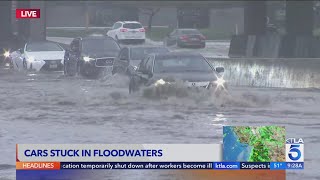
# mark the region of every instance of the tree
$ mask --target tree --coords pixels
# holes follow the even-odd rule
[[[140,8],[140,11],[141,13],[149,16],[148,21],[148,31],[151,31],[152,26],[152,22],[154,15],[158,13],[160,10],[160,8]]]

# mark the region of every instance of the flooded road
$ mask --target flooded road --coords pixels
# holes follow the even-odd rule
[[[181,98],[174,97],[158,100],[150,99],[138,94],[129,97],[126,77],[114,76],[101,80],[90,80],[79,78],[66,78],[59,74],[30,74],[6,72],[1,70],[0,83],[0,145],[1,149],[0,180],[15,179],[15,143],[22,143],[222,143],[222,125],[279,125],[286,126],[287,137],[300,137],[305,139],[305,171],[288,171],[288,180],[318,179],[320,172],[318,168],[320,157],[316,150],[320,148],[319,130],[320,126],[320,89],[270,88],[259,88],[239,86],[231,86],[228,96],[217,98],[204,93],[194,94]],[[172,179],[165,171],[123,171],[105,171],[100,173],[106,173],[106,179],[143,179],[155,172],[150,179]]]

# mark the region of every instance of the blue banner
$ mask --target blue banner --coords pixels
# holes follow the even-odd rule
[[[213,165],[213,169],[228,170],[239,170],[240,168],[240,163],[238,162],[214,162]]]
[[[273,170],[285,170],[287,165],[286,162],[271,162],[270,165],[270,169]]]
[[[300,169],[300,170],[304,169],[304,162],[287,162],[286,165],[286,169],[289,170],[296,169]]]

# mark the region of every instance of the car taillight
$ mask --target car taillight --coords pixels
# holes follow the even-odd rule
[[[145,32],[145,30],[146,29],[143,28],[139,29],[139,32]]]
[[[188,38],[188,36],[184,35],[179,37],[181,38],[179,39],[183,40],[187,40]]]
[[[200,35],[200,39],[205,40],[206,40],[206,37],[204,35]]]
[[[120,32],[127,32],[129,30],[127,29],[120,29]]]

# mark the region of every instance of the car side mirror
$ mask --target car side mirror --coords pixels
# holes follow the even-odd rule
[[[20,54],[23,54],[23,50],[21,48],[17,50]]]
[[[224,68],[222,67],[217,67],[216,70],[216,72],[220,73],[224,72]]]

